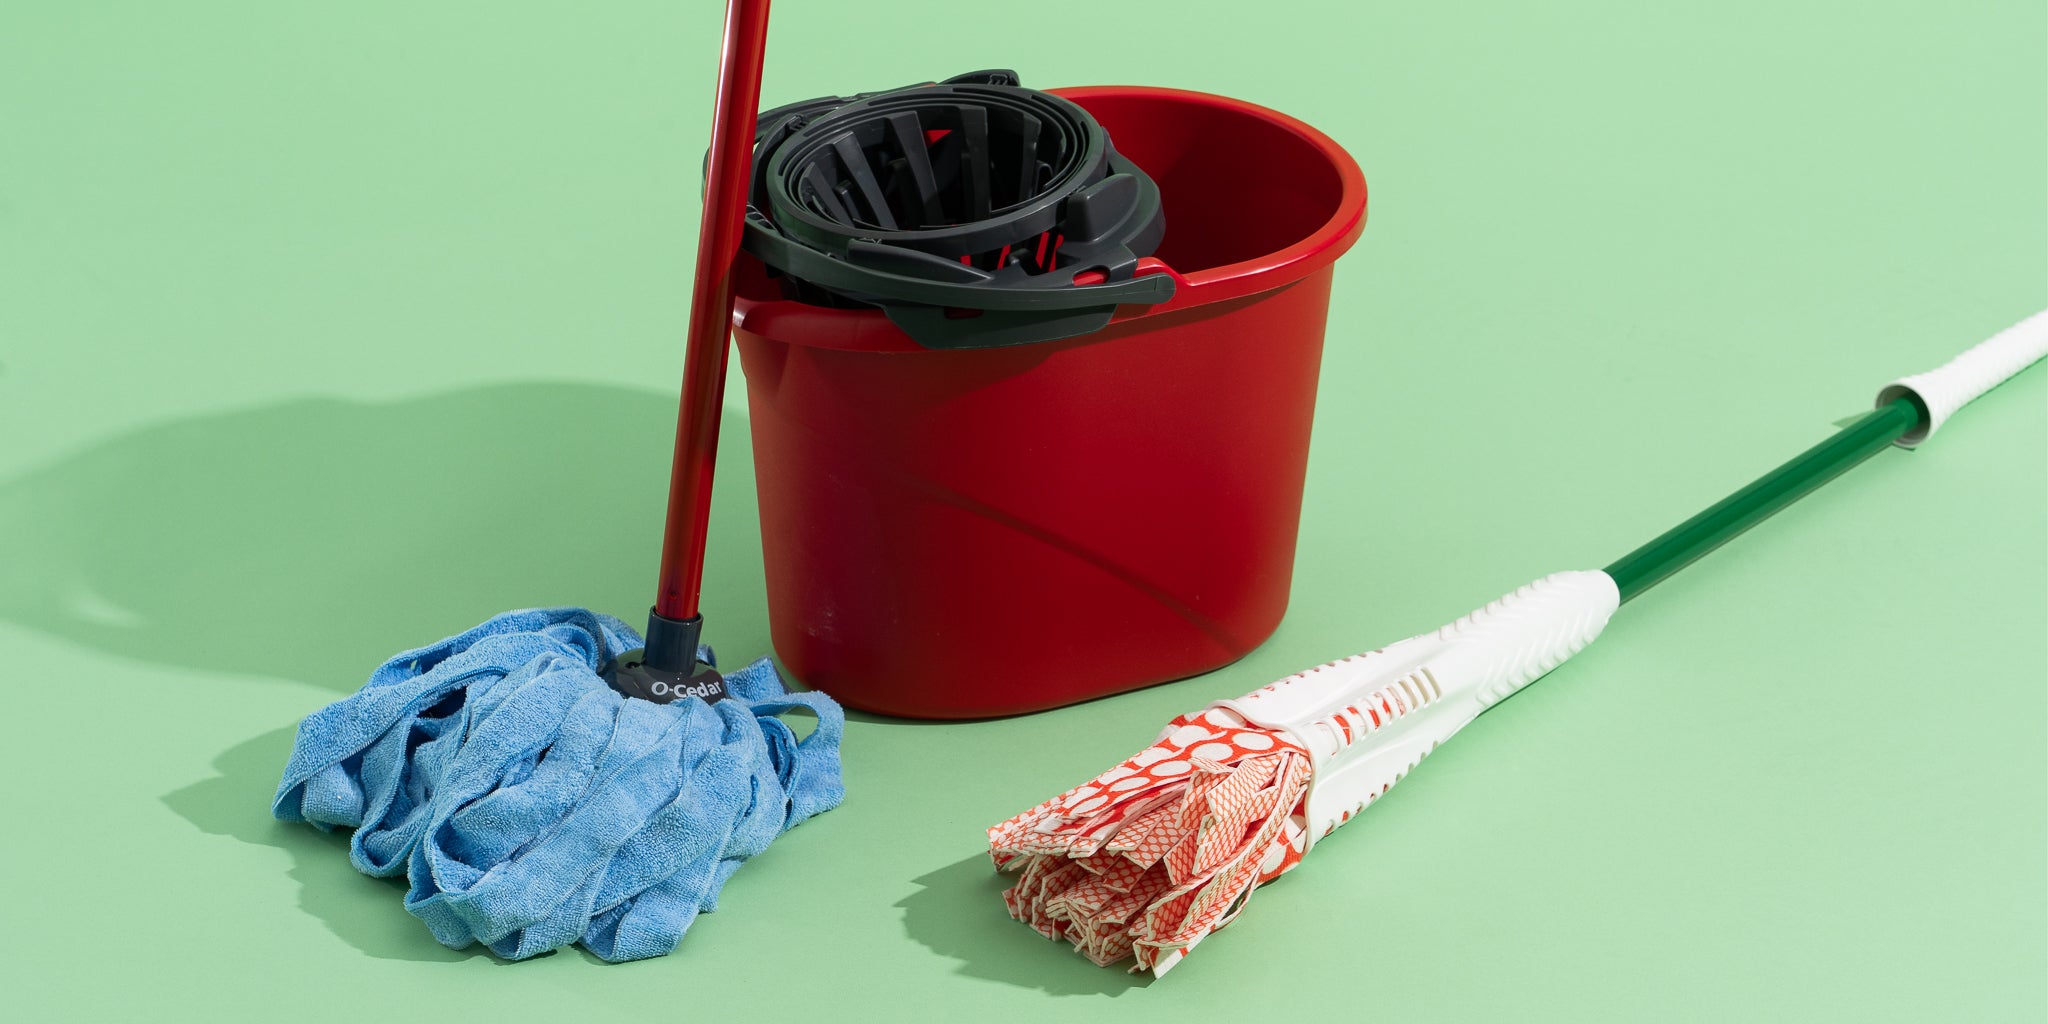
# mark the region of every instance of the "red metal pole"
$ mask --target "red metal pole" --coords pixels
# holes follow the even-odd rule
[[[662,617],[680,620],[698,615],[733,304],[731,268],[739,249],[750,178],[770,0],[728,0],[685,359],[685,368],[655,609]]]

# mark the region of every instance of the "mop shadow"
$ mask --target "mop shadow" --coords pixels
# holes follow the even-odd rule
[[[348,833],[324,832],[303,824],[279,822],[267,812],[279,770],[291,747],[294,729],[288,727],[264,734],[227,750],[212,762],[216,775],[162,796],[162,803],[205,833],[283,851],[293,859],[288,875],[299,884],[298,904],[344,942],[377,959],[448,962],[489,955],[481,946],[458,952],[436,942],[421,923],[403,910],[404,879],[377,879],[358,873],[350,863]]]
[[[1065,941],[1047,939],[1005,914],[1000,893],[1012,882],[1009,876],[998,876],[985,855],[978,854],[913,880],[922,888],[894,905],[904,910],[903,923],[907,936],[941,955],[961,962],[954,973],[1060,996],[1118,996],[1146,985],[1150,976],[1127,973],[1128,964],[1100,968],[1080,955]]]
[[[636,620],[649,603],[661,528],[675,410],[673,396],[605,386],[551,382],[502,385],[389,402],[309,399],[156,425],[108,439],[0,485],[0,618],[107,653],[155,663],[352,690],[390,655],[449,636],[513,606],[583,605]],[[728,413],[712,530],[714,543],[706,573],[707,611],[737,607],[719,626],[720,646],[738,650],[767,641],[758,607],[765,605],[745,417]]]

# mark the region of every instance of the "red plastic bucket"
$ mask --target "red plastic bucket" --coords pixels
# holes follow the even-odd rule
[[[748,388],[773,644],[792,676],[856,708],[912,718],[972,718],[1040,710],[1210,671],[1244,656],[1275,630],[1287,605],[1332,268],[1364,228],[1367,186],[1354,160],[1327,136],[1292,118],[1249,103],[1195,92],[1139,87],[1057,89],[1103,123],[1118,148],[1160,184],[1168,229],[1156,257],[1180,279],[1174,299],[1158,307],[1124,309],[1106,329],[1075,339],[1005,348],[937,352],[920,348],[877,311],[824,308],[784,300],[756,261],[740,260],[735,333]]]

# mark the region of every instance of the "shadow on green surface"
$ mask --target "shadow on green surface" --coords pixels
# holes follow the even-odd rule
[[[422,923],[403,910],[404,880],[376,879],[357,872],[348,860],[348,835],[275,820],[268,811],[280,768],[291,749],[294,729],[284,727],[232,747],[212,762],[218,774],[163,796],[163,804],[210,835],[225,836],[244,843],[281,849],[293,858],[289,876],[300,885],[299,907],[323,922],[339,939],[375,958],[420,961],[456,961],[489,954],[480,946],[464,951],[450,950],[435,941]]]
[[[390,655],[449,636],[509,607],[581,604],[636,620],[651,595],[665,496],[675,400],[660,394],[592,385],[530,382],[378,404],[318,398],[153,426],[106,441],[0,486],[0,618],[122,656],[184,667],[293,679],[349,692]],[[730,415],[712,534],[716,544],[747,549],[713,560],[705,591],[727,600],[760,600],[762,587],[744,416]]]
[[[1058,995],[1117,995],[1145,985],[1149,977],[1126,973],[1128,964],[1105,968],[1094,965],[1063,941],[1046,939],[1004,914],[1001,893],[1011,882],[995,873],[985,855],[977,855],[914,879],[922,889],[895,904],[904,910],[904,928],[909,937],[945,957],[961,961],[955,973]]]

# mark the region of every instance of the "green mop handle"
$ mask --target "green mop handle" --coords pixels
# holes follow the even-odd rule
[[[1935,370],[1893,382],[1880,391],[1876,408],[1824,441],[1606,567],[1624,603],[1851,468],[1893,444],[1911,448],[1928,438],[1957,410],[2048,354],[2048,311],[2042,311],[1983,342]]]

